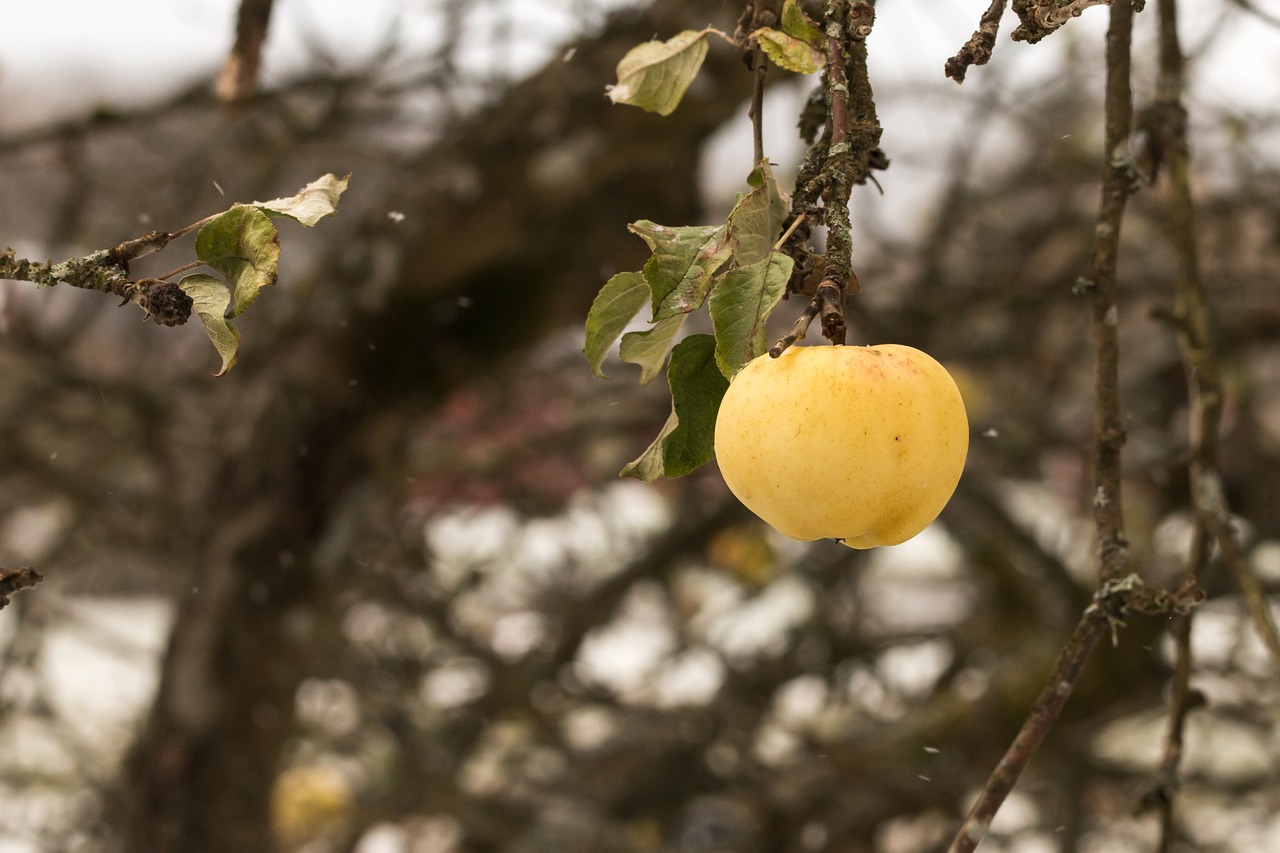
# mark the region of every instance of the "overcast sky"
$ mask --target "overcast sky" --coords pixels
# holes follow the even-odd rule
[[[43,3],[9,3],[4,13],[6,31],[23,37],[6,39],[0,51],[0,132],[27,130],[80,115],[97,107],[134,108],[154,103],[210,77],[231,43],[237,0],[49,0]],[[267,85],[300,73],[309,62],[306,42],[319,43],[353,67],[370,57],[391,29],[408,49],[427,49],[440,35],[437,0],[277,0],[265,62]],[[964,3],[935,0],[899,0],[882,4],[873,40],[893,47],[872,51],[873,72],[879,85],[938,78],[943,61],[968,37],[985,2]],[[500,61],[515,74],[533,69],[576,30],[575,8],[622,5],[627,0],[509,0],[491,3],[472,3],[472,39],[463,60],[475,69],[500,59],[486,36],[505,22],[523,37],[503,47]],[[1229,33],[1205,59],[1195,96],[1257,109],[1280,102],[1280,31],[1240,13],[1229,26]],[[997,64],[1050,68],[1057,52],[1043,47],[1065,38],[1057,35],[1037,48],[1011,44],[1004,36],[1011,27],[1010,12],[995,55]],[[1225,2],[1183,3],[1186,39],[1192,45]],[[1092,38],[1105,27],[1106,10],[1093,7],[1068,27],[1077,38]],[[1257,6],[1280,17],[1280,0],[1254,0]],[[1138,19],[1140,33],[1154,22],[1154,6]]]

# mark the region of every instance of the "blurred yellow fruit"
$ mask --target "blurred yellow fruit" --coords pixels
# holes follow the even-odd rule
[[[767,530],[754,521],[749,524],[736,525],[723,529],[711,537],[706,546],[706,557],[710,564],[731,573],[746,582],[758,586],[769,582],[774,578],[777,565],[777,560],[768,539]]]
[[[787,536],[801,540],[835,538],[856,549],[898,544],[918,534],[938,515],[955,490],[968,452],[968,423],[962,398],[948,371],[927,354],[910,347],[890,344],[867,347],[851,346],[793,347],[776,360],[765,354],[749,363],[735,376],[720,406],[715,431],[715,454],[728,488],[754,513]]]
[[[323,766],[301,766],[286,770],[277,777],[273,786],[271,806],[273,827],[279,840],[289,847],[333,829],[349,813],[353,804],[353,791],[345,775],[335,768]]]

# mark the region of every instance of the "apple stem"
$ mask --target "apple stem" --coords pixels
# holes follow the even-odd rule
[[[788,348],[799,341],[804,339],[814,319],[820,316],[822,320],[823,334],[835,344],[844,344],[847,332],[843,308],[844,298],[844,290],[835,279],[826,279],[818,288],[790,333],[775,343],[769,350],[769,355],[773,358],[778,358]]]
[[[786,349],[806,337],[809,327],[822,308],[822,303],[819,297],[815,294],[806,306],[805,310],[797,320],[790,333],[778,341],[769,349],[770,358],[779,358]]]

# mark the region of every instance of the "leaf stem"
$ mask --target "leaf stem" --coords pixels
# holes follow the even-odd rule
[[[772,251],[776,252],[780,251],[785,244],[807,218],[807,214],[801,213],[796,215],[791,223],[774,246]]]
[[[171,233],[168,235],[170,240],[175,240],[189,233],[202,227],[223,214],[220,212],[211,215]]]
[[[205,265],[204,261],[196,260],[181,266],[169,272],[156,277],[163,282],[175,276],[188,271]]]

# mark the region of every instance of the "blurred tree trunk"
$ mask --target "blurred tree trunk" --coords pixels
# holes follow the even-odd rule
[[[611,106],[602,94],[619,56],[637,42],[723,17],[721,3],[669,0],[644,13],[619,13],[599,37],[577,46],[571,63],[559,58],[447,135],[403,182],[412,189],[398,276],[388,299],[340,336],[304,335],[272,360],[308,365],[247,418],[253,434],[245,452],[224,461],[193,590],[181,600],[152,712],[128,758],[119,813],[125,850],[153,853],[238,853],[273,849],[268,800],[282,750],[291,732],[295,693],[301,680],[338,648],[336,598],[344,586],[342,571],[316,564],[317,543],[332,533],[341,500],[362,477],[356,442],[361,423],[392,407],[427,404],[452,383],[492,367],[502,353],[534,342],[588,303],[606,266],[639,251],[640,243],[625,233],[625,221],[643,216],[682,224],[699,216],[696,174],[700,145],[743,103],[749,82],[732,51],[714,51],[699,85],[656,135],[654,116]],[[438,332],[430,310],[442,293],[467,293],[481,322]],[[228,405],[254,411],[265,380],[240,367]],[[456,168],[479,176],[480,188],[464,202],[439,189],[439,177]],[[552,175],[546,166],[568,139],[580,144]],[[357,284],[335,279],[333,288]]]

